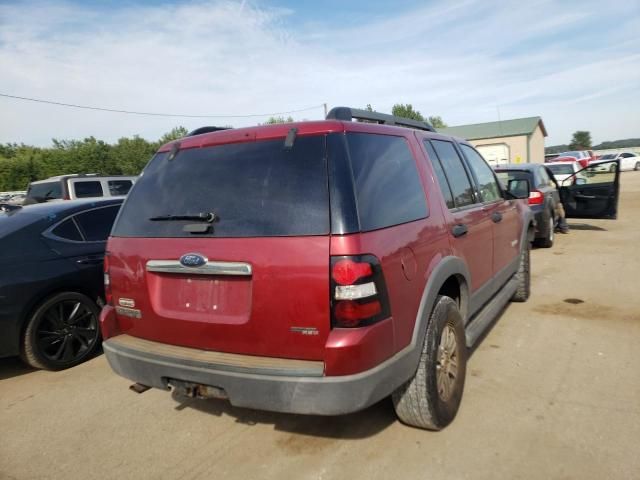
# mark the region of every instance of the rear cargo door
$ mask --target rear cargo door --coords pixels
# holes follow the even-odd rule
[[[131,190],[116,224],[108,247],[113,299],[122,324],[128,326],[128,334],[160,342],[208,350],[286,358],[321,359],[330,324],[329,305],[329,199],[324,136],[301,136],[288,148],[281,139],[239,143],[184,150],[174,155],[163,152],[154,158]]]

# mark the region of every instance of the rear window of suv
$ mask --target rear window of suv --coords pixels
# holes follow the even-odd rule
[[[39,202],[43,202],[49,200],[58,199],[62,198],[62,189],[60,181],[54,181],[54,182],[31,184],[28,190],[27,197],[35,200]]]
[[[112,236],[129,237],[191,237],[195,236],[242,237],[320,235],[328,234],[330,229],[328,181],[324,136],[298,136],[291,149],[284,148],[284,139],[232,144],[182,150],[171,161],[167,152],[157,154],[146,167],[143,174],[133,187],[112,232]],[[208,234],[194,234],[185,232],[182,227],[194,221],[154,221],[150,218],[171,215],[185,216],[213,212],[217,218]]]

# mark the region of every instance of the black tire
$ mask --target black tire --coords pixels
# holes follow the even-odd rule
[[[635,166],[634,167],[634,171],[636,171],[640,170],[640,162],[636,162]]]
[[[440,430],[448,425],[456,416],[462,397],[466,372],[467,353],[463,321],[456,302],[449,297],[439,296],[431,313],[417,370],[412,378],[394,392],[392,398],[397,416],[404,424],[430,430]],[[445,389],[441,380],[445,380],[449,388]],[[455,341],[453,349],[451,341],[452,336]],[[453,370],[454,362],[457,369]]]
[[[516,277],[518,284],[517,289],[511,299],[514,302],[523,302],[527,301],[530,295],[530,244],[526,242],[520,255],[520,262]]]
[[[546,232],[544,237],[535,239],[536,246],[544,248],[550,248],[553,246],[555,234],[555,219],[553,214],[550,210],[546,215],[543,216],[543,221],[546,226]]]
[[[94,353],[100,342],[100,335],[98,321],[100,310],[96,303],[86,296],[76,292],[64,292],[53,295],[42,302],[35,310],[28,320],[22,340],[21,358],[32,367],[51,370],[59,370],[75,366],[88,358]]]

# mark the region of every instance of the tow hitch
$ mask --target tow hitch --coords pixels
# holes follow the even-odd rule
[[[167,385],[172,392],[185,397],[204,399],[221,399],[228,400],[228,396],[225,390],[218,387],[181,381],[179,380],[169,379]]]

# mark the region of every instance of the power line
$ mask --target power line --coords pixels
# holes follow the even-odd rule
[[[170,113],[144,112],[115,109],[66,103],[40,99],[12,95],[0,93],[0,97],[53,105],[82,109],[137,115],[150,116],[170,117],[193,118],[244,118],[280,115],[295,113],[307,111],[318,108],[322,108],[325,104],[321,104],[305,108],[287,111],[269,113],[238,115],[226,114],[204,115],[174,114]]]

